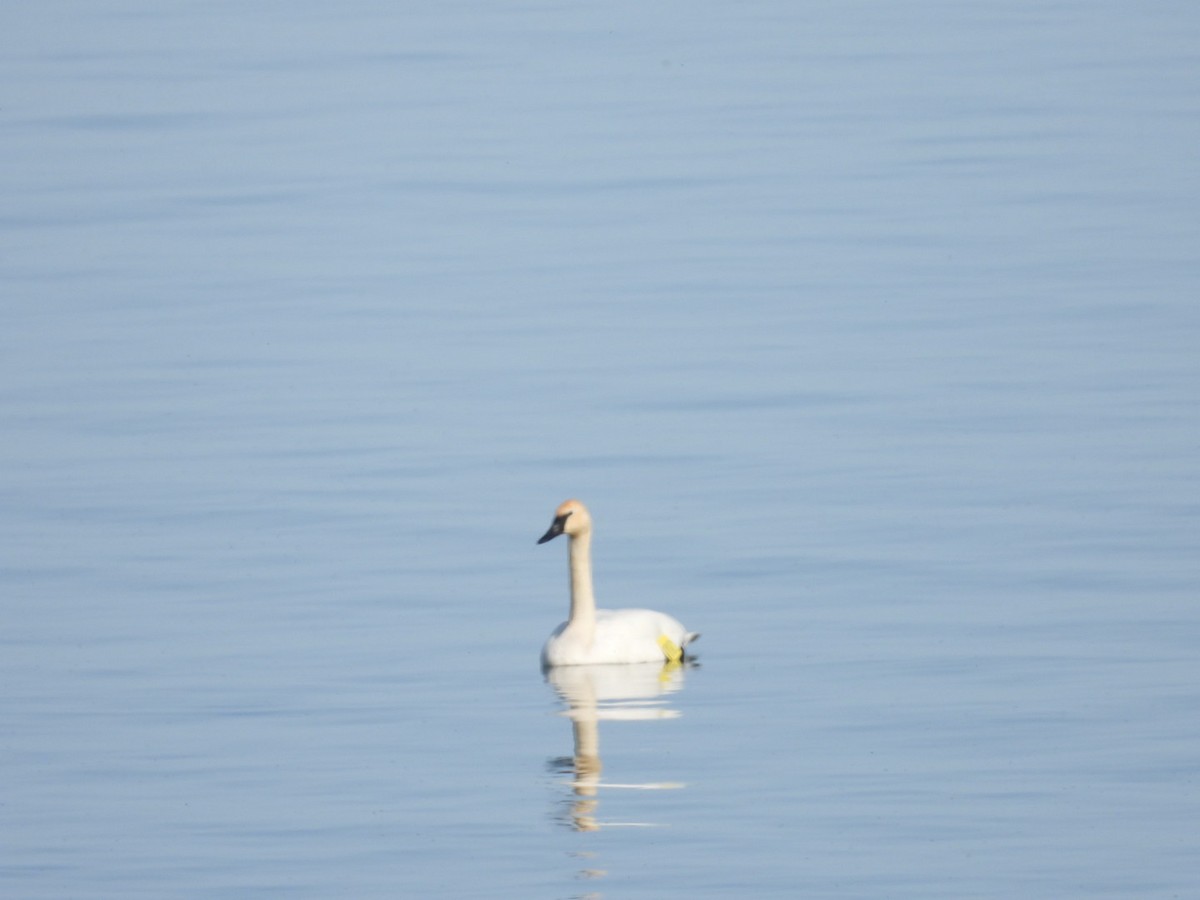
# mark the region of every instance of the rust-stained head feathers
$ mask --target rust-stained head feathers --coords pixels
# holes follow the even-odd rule
[[[537,543],[544,543],[564,533],[571,537],[590,531],[591,525],[590,516],[587,509],[581,501],[574,499],[568,499],[558,506],[555,512],[555,517],[550,527]]]

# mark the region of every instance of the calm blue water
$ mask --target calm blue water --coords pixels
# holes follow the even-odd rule
[[[973,3],[499,4],[102,2],[9,5],[0,34],[0,598],[0,894],[12,898],[463,897],[1163,898],[1193,896],[1200,881],[1200,254],[1200,13],[1190,4]],[[566,608],[565,548],[533,544],[568,495],[591,505],[600,601],[665,609],[702,634],[697,668],[540,676],[537,651]]]

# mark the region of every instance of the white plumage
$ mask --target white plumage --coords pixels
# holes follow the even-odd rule
[[[554,522],[537,543],[544,543],[562,534],[568,534],[571,599],[570,617],[553,631],[544,645],[541,658],[543,667],[597,664],[678,661],[683,655],[685,647],[700,635],[689,631],[677,620],[666,613],[645,609],[596,610],[593,592],[590,555],[591,519],[586,507],[577,500],[567,500],[556,509]]]

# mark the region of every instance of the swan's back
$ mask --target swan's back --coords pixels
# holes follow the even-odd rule
[[[698,633],[689,632],[678,620],[664,613],[647,609],[596,610],[594,633],[589,641],[586,634],[576,632],[569,621],[561,623],[548,638],[542,652],[542,665],[547,666],[678,661],[684,655],[684,648],[699,637]]]

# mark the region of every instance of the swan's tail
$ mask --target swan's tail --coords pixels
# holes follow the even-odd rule
[[[697,632],[688,632],[682,640],[680,651],[681,658],[687,659],[691,659],[694,655],[691,651],[687,649],[690,644],[700,638],[701,634]]]

